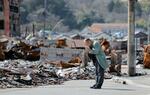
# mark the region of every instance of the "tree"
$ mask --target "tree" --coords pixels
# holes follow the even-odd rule
[[[150,8],[150,4],[149,0],[142,0],[138,2],[141,4],[143,16],[142,18],[145,20],[145,23],[142,23],[145,25],[141,25],[144,27],[143,28],[147,29],[149,26],[149,22]]]
[[[135,15],[139,17],[143,16],[142,15],[142,7],[140,3],[138,1],[135,5]]]
[[[50,18],[54,15],[56,16],[56,19],[63,19],[63,24],[67,26],[69,26],[70,29],[76,28],[77,24],[74,16],[70,10],[66,5],[66,2],[63,0],[47,0],[47,9],[46,13],[45,13],[44,8],[44,0],[24,0],[21,5],[21,7],[25,10],[20,13],[22,13],[21,17],[21,21],[32,22],[32,21],[36,21],[40,23],[44,22],[43,21],[44,16],[43,13],[44,13],[47,15],[46,20],[47,21],[55,19],[53,16],[53,19],[47,19]],[[53,22],[48,22],[51,23],[55,23]]]
[[[139,1],[142,7],[143,12],[147,13],[145,14],[150,14],[150,4],[149,0],[141,0],[143,1]]]
[[[144,28],[146,30],[147,29],[147,25],[145,20],[144,19],[140,19],[136,21],[136,27],[140,28]]]
[[[113,11],[115,4],[113,0],[107,5],[107,7],[108,11],[111,12]]]
[[[76,28],[77,24],[75,18],[73,14],[70,10],[66,5],[66,2],[63,0],[49,0],[48,2],[49,6],[48,7],[48,11],[50,11],[54,14],[60,17],[60,19],[64,19],[63,22],[64,24],[69,26],[69,28]]]
[[[46,22],[46,28],[50,29],[54,28],[53,27],[58,21],[63,19],[61,26],[66,28],[68,28],[69,26],[70,30],[75,29],[81,29],[92,24],[92,23],[115,22],[127,22],[127,4],[126,2],[122,2],[122,0],[47,0]],[[43,22],[43,18],[45,19],[44,15],[43,17],[44,5],[44,0],[23,0],[22,4],[21,5],[21,14],[21,24],[25,24],[35,22],[40,26],[41,29]],[[136,10],[137,16],[140,16],[140,14],[143,18],[143,15],[141,15],[141,8],[137,7],[141,5],[138,5],[137,4]],[[143,9],[143,5],[140,6],[142,6],[142,12],[144,8]]]
[[[113,11],[117,13],[127,13],[127,7],[124,2],[122,2],[119,0],[117,0],[114,4]]]

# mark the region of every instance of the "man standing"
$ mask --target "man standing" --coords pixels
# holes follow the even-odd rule
[[[91,60],[92,58],[94,65],[96,69],[96,84],[91,87],[93,89],[101,89],[104,79],[104,73],[105,69],[109,66],[108,65],[106,61],[106,57],[105,54],[102,49],[101,46],[98,41],[93,41],[90,39],[85,39],[84,41],[85,47],[88,52],[90,56],[89,56]]]

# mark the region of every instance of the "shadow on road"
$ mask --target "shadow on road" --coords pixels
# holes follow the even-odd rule
[[[101,89],[108,90],[113,90],[126,91],[137,91],[134,89],[126,89],[114,88],[103,88]]]

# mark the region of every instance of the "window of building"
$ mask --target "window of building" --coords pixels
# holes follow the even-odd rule
[[[10,4],[13,5],[17,5],[19,2],[19,0],[10,0]]]
[[[16,31],[16,26],[17,25],[13,24],[13,31]]]
[[[12,6],[10,6],[10,11],[16,13],[20,12],[19,11],[19,8],[15,6],[10,5]]]
[[[4,30],[4,20],[0,20],[0,30]]]
[[[3,2],[4,1],[0,0],[0,11],[3,11]]]

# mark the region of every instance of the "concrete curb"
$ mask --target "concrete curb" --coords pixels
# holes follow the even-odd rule
[[[126,78],[118,77],[117,78],[116,76],[112,78],[113,81],[117,83],[126,84],[132,85],[137,87],[146,88],[150,88],[150,86],[142,84],[137,83],[132,80]]]

